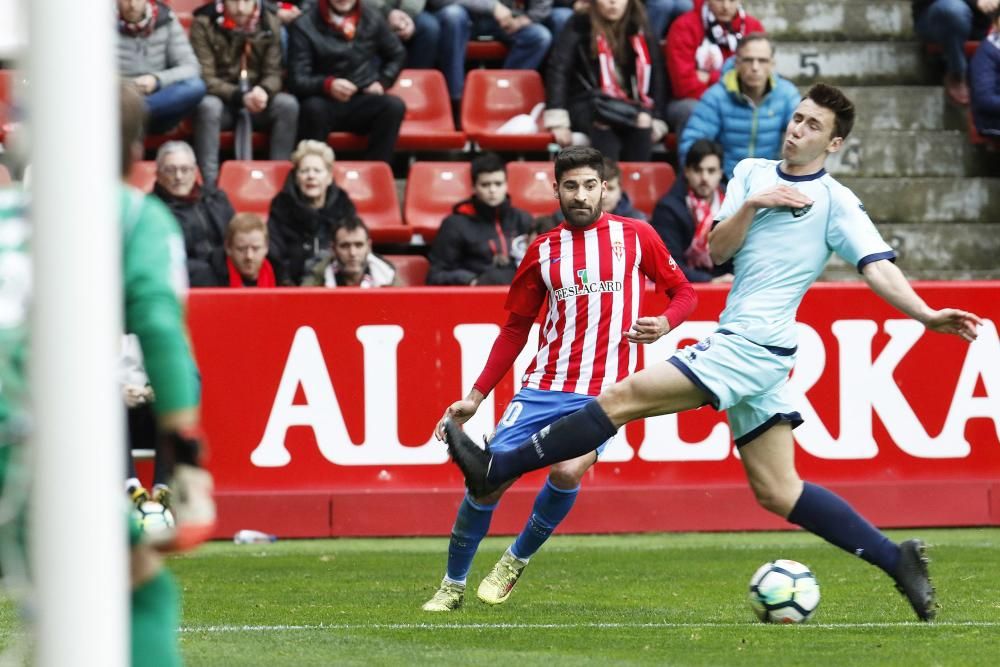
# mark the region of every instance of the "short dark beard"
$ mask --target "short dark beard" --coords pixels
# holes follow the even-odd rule
[[[580,228],[587,227],[595,223],[603,213],[603,211],[599,206],[595,209],[592,218],[584,224],[579,224],[574,221],[570,214],[575,209],[567,207],[561,203],[560,204],[561,211],[566,222],[572,226]]]

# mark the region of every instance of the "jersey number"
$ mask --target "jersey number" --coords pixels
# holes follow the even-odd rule
[[[512,402],[507,407],[500,420],[501,425],[509,427],[514,425],[523,409],[523,404],[519,402]]]

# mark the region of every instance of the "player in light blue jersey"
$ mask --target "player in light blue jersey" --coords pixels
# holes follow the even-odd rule
[[[912,538],[897,545],[855,511],[847,502],[823,487],[802,481],[795,468],[792,429],[802,422],[785,385],[796,356],[795,315],[804,293],[820,275],[832,251],[856,266],[869,286],[887,302],[932,330],[974,340],[981,320],[975,314],[951,308],[933,310],[916,294],[894,262],[894,251],[883,241],[858,198],[824,171],[826,156],[840,150],[854,123],[854,106],[839,89],[817,83],[801,101],[787,127],[781,161],[747,159],[738,164],[710,240],[712,259],[718,264],[733,258],[735,279],[716,332],[696,344],[680,350],[665,363],[650,366],[611,387],[583,409],[557,421],[515,449],[493,453],[481,450],[453,424],[445,425],[449,451],[476,496],[524,473],[592,451],[628,421],[710,405],[726,412],[750,484],[761,506],[881,568],[892,578],[921,620],[932,620],[936,612],[935,593],[929,578],[924,542]]]

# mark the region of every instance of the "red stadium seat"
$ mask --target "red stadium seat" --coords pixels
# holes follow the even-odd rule
[[[443,74],[437,70],[419,70],[405,69],[389,92],[398,96],[406,103],[406,113],[401,128],[397,149],[407,151],[438,151],[463,149],[466,141],[465,133],[455,129],[451,103]]]
[[[185,118],[178,126],[164,134],[152,135],[146,135],[144,143],[146,150],[156,150],[163,144],[174,140],[185,141],[189,141],[193,134],[193,121],[189,118]]]
[[[404,201],[404,213],[406,222],[415,234],[420,234],[427,243],[433,240],[443,219],[450,214],[455,204],[469,197],[472,193],[470,164],[466,162],[440,162],[418,161],[411,165],[407,180]]]
[[[11,184],[12,180],[9,172],[6,166],[0,164],[0,186],[5,186]]]
[[[554,163],[548,162],[515,161],[507,164],[508,191],[513,205],[528,212],[533,216],[551,215],[558,210],[559,205],[553,191],[554,173]]]
[[[541,76],[535,70],[488,70],[480,69],[469,71],[466,80],[461,111],[462,127],[466,134],[484,150],[509,151],[546,151],[553,140],[551,133],[540,127],[537,132],[525,134],[497,134],[496,129],[515,116],[530,113],[537,104],[545,102],[545,93]]]
[[[9,125],[14,122],[11,113],[15,92],[15,88],[19,75],[16,70],[0,69],[0,143],[3,142]]]
[[[168,4],[176,13],[192,13],[201,6],[208,4],[208,0],[167,0],[166,4]]]
[[[144,192],[151,192],[155,183],[157,166],[155,161],[140,161],[133,164],[127,180],[129,184]]]
[[[272,199],[282,188],[288,173],[293,168],[290,161],[239,161],[231,160],[224,162],[221,166],[218,184],[219,188],[226,192],[235,210],[239,212],[251,212],[267,217]]]
[[[622,171],[621,186],[624,192],[628,194],[634,206],[651,217],[657,201],[670,189],[675,180],[675,171],[669,164],[662,162],[623,162],[619,164]]]
[[[401,98],[406,105],[406,112],[395,149],[403,151],[441,151],[462,149],[466,141],[465,133],[455,129],[451,106],[445,79],[439,70],[417,70],[407,69],[402,71],[395,84],[388,92]],[[367,137],[346,132],[331,132],[327,138],[327,143],[336,150],[361,151],[367,146]]]
[[[384,257],[396,267],[402,285],[407,286],[422,286],[426,284],[426,278],[429,271],[429,262],[427,258],[419,255],[388,255]]]
[[[334,165],[334,178],[338,185],[347,193],[354,204],[358,213],[369,229],[372,239],[376,243],[409,243],[413,231],[403,223],[393,174],[388,164],[380,161],[337,161]]]
[[[503,43],[499,41],[491,39],[478,39],[468,41],[466,52],[466,62],[489,61],[487,62],[500,61],[505,59],[509,52],[508,47]]]

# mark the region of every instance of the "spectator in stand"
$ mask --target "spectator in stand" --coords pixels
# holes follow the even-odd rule
[[[395,82],[403,66],[407,51],[379,12],[357,0],[322,0],[317,6],[305,13],[289,27],[289,88],[301,101],[299,128],[301,138],[325,141],[330,131],[345,131],[368,136],[364,159],[390,162],[405,112],[405,104],[400,98],[385,93]]]
[[[793,84],[774,73],[774,45],[764,33],[752,33],[743,38],[737,50],[735,66],[724,74],[723,78],[706,92],[696,106],[681,135],[678,150],[679,161],[684,163],[684,156],[692,144],[701,138],[721,142],[724,153],[724,172],[727,179],[731,178],[736,164],[747,157],[779,159],[786,127],[802,97]]]
[[[211,185],[198,183],[194,151],[186,142],[170,141],[159,148],[156,159],[156,180],[152,193],[166,204],[180,225],[184,238],[189,276],[204,270],[208,258],[215,249],[222,247],[227,223],[235,213],[226,193]]]
[[[517,266],[511,251],[515,238],[529,232],[532,226],[532,218],[528,213],[513,207],[508,196],[505,164],[495,153],[485,153],[476,157],[470,165],[474,196],[455,205],[452,214],[445,218],[433,242],[429,255],[430,267],[427,279],[427,285],[495,285],[510,284]]]
[[[258,0],[225,0],[218,3],[210,3],[196,10],[190,36],[193,49],[200,63],[208,92],[198,106],[195,118],[194,141],[203,181],[212,185],[217,181],[219,166],[219,130],[234,128],[237,113],[244,108],[250,112],[254,128],[270,127],[270,160],[287,160],[295,144],[299,106],[296,98],[282,91],[279,19],[267,9],[262,9]],[[247,71],[247,92],[241,92],[240,81],[241,71]]]
[[[657,203],[651,224],[663,240],[668,250],[690,282],[731,282],[733,278],[732,259],[717,267],[709,255],[708,236],[725,196],[721,183],[723,151],[720,145],[706,139],[700,139],[693,144],[687,154],[683,177],[676,180],[671,190]]]
[[[658,42],[663,40],[669,27],[676,18],[692,9],[692,0],[645,0],[645,6],[651,34]],[[552,33],[553,40],[557,41],[562,29],[574,12],[584,14],[589,13],[590,0],[554,0],[554,4],[550,18],[546,23]]]
[[[381,11],[389,27],[403,44],[407,51],[406,67],[414,69],[434,69],[437,63],[441,29],[437,18],[431,11],[425,11],[426,0],[366,0],[368,4]]]
[[[280,24],[280,41],[283,61],[287,53],[287,26],[293,22],[305,12],[313,8],[315,4],[315,0],[289,0],[285,1],[265,0],[265,6],[273,13],[277,16]]]
[[[311,272],[314,264],[326,258],[331,242],[331,233],[340,222],[356,215],[356,209],[349,197],[333,180],[334,151],[324,143],[310,140],[302,140],[291,157],[293,166],[282,189],[271,202],[268,224],[271,250],[277,259],[276,271],[294,285],[300,285],[304,277]]]
[[[982,39],[986,35],[989,25],[989,14],[1000,8],[1000,0],[912,0],[912,10],[915,33],[926,41],[941,45],[946,65],[946,74],[944,80],[945,92],[951,101],[962,106],[969,105],[970,94],[967,82],[967,63],[964,47],[965,41]]]
[[[396,269],[387,259],[373,253],[369,231],[361,219],[354,215],[339,222],[332,233],[331,255],[316,264],[311,274],[303,282],[303,286],[342,287],[357,287],[368,288],[401,286]]]
[[[275,287],[287,284],[275,269],[275,263],[269,253],[269,242],[267,225],[259,215],[251,213],[241,213],[234,216],[226,227],[224,247],[215,249],[209,257],[203,268],[191,276],[191,287]]]
[[[503,65],[504,69],[519,69],[536,70],[540,66],[549,50],[553,36],[544,24],[551,16],[552,0],[428,0],[428,6],[435,14],[440,24],[441,36],[439,51],[439,62],[446,79],[453,105],[460,105],[465,81],[465,53],[470,37],[489,36],[507,45],[510,49]]]
[[[120,76],[132,81],[145,98],[148,115],[148,133],[161,134],[170,130],[195,109],[205,94],[206,88],[200,77],[200,67],[183,28],[174,12],[165,4],[151,0],[117,0],[118,14],[118,68]]]
[[[631,161],[646,161],[650,159],[653,143],[658,142],[667,131],[667,125],[661,117],[668,95],[668,85],[656,40],[650,35],[644,8],[639,0],[594,0],[588,15],[576,15],[567,24],[551,54],[546,78],[547,108],[543,117],[545,127],[551,130],[557,143],[564,147],[572,144],[572,131],[587,133],[592,146],[611,159]],[[632,115],[604,112],[594,101],[613,101]]]
[[[996,11],[993,18],[993,30],[979,46],[970,64],[971,106],[974,123],[979,133],[985,136],[1000,138],[1000,11]]]
[[[722,67],[725,60],[735,53],[737,45],[744,35],[764,31],[762,24],[755,18],[747,14],[739,0],[695,0],[694,9],[680,17],[671,25],[664,48],[666,63],[673,89],[674,98],[667,107],[666,119],[672,130],[680,137],[685,125],[697,102],[709,87],[715,84],[722,76]]]

